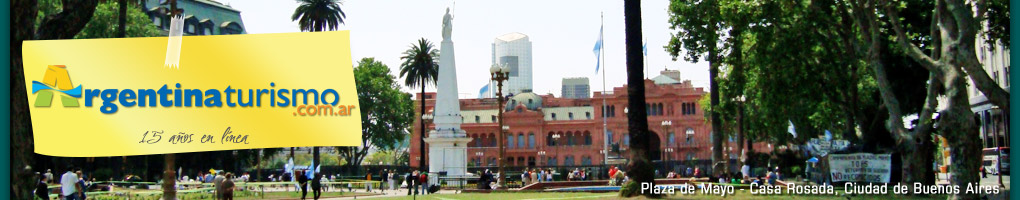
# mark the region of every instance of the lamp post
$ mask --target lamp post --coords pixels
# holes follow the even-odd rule
[[[506,137],[505,132],[508,127],[504,126],[503,117],[503,107],[504,101],[502,91],[503,82],[507,81],[509,78],[509,69],[503,66],[497,64],[490,67],[491,80],[497,82],[497,88],[496,93],[498,105],[497,104],[498,116],[498,126],[500,129],[498,139],[499,147],[498,154],[498,184],[500,189],[505,188],[505,175],[504,171],[505,161],[505,146],[504,138]]]
[[[545,161],[544,161],[545,159],[546,151],[542,150],[544,151],[540,151],[536,154],[538,154],[540,158],[540,163],[542,163],[541,166],[545,166]]]
[[[558,154],[558,150],[560,145],[559,140],[559,138],[562,136],[559,134],[554,134],[551,136],[553,139],[553,143],[556,149],[555,152],[555,156],[557,160],[559,159]]]
[[[674,138],[670,137],[669,137],[672,124],[672,121],[667,121],[669,120],[661,122],[661,123],[664,135],[665,133],[667,137],[668,142],[667,140],[666,146],[668,147],[670,143],[672,143]],[[663,151],[666,152],[663,156],[663,160],[665,160],[667,154],[668,156],[668,151]]]
[[[425,135],[427,131],[425,130],[429,130],[428,125],[433,123],[434,117],[433,113],[425,113],[426,111],[422,108],[423,113],[421,118],[424,123],[422,129],[421,137],[420,143],[421,141],[419,156],[419,167],[422,171],[427,173],[428,169],[424,167],[426,167],[425,148],[426,143],[424,141]]]
[[[477,166],[482,166],[483,162],[482,162],[484,159],[484,153],[481,151],[479,151],[474,154],[478,157],[478,161]]]

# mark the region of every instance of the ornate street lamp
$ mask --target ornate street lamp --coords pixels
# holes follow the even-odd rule
[[[427,172],[428,169],[426,168],[425,163],[426,163],[425,159],[426,156],[424,148],[426,144],[424,141],[425,135],[427,131],[424,130],[429,130],[428,125],[433,123],[434,119],[434,115],[431,113],[424,113],[421,118],[424,122],[425,126],[422,129],[423,131],[420,136],[421,140],[421,145],[420,143],[421,151],[419,157],[419,162],[420,166],[419,167],[423,172]]]
[[[539,155],[540,159],[540,163],[544,163],[540,165],[545,166],[544,160],[545,160],[546,151],[542,150],[544,151],[540,151],[536,153]]]
[[[505,188],[505,176],[504,172],[505,160],[505,146],[504,138],[506,137],[505,133],[509,127],[504,126],[503,117],[503,108],[504,100],[502,90],[503,83],[509,79],[509,69],[504,66],[497,64],[490,67],[491,80],[497,82],[497,88],[496,93],[498,105],[497,104],[498,116],[498,125],[501,129],[499,132],[498,141],[499,145],[498,156],[498,184],[500,189]]]
[[[669,147],[670,143],[672,143],[673,139],[672,137],[669,137],[671,129],[672,123],[672,121],[670,121],[666,120],[668,121],[663,121],[661,124],[663,128],[663,133],[666,134],[667,138],[668,142],[667,140],[666,146]],[[666,160],[669,151],[665,151],[666,153],[662,156],[664,157],[663,160]]]
[[[475,154],[478,158],[478,163],[475,165],[479,166],[482,166],[484,158],[484,153],[481,151],[476,152]]]
[[[554,134],[551,136],[553,139],[553,143],[556,149],[555,156],[557,160],[559,159],[558,154],[560,144],[559,142],[559,138],[562,136],[559,134]]]

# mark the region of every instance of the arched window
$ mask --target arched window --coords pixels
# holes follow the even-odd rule
[[[564,166],[571,166],[575,165],[574,162],[574,157],[570,155],[567,155],[564,160]]]
[[[614,142],[615,140],[612,130],[611,132],[611,130],[607,130],[606,133],[606,140],[610,141],[611,144],[613,140]]]
[[[657,109],[658,115],[664,115],[663,103],[662,105],[662,103],[658,103]]]
[[[521,166],[526,165],[525,160],[525,158],[523,157],[518,157],[517,160],[517,165]]]
[[[529,133],[528,136],[528,147],[529,149],[533,149],[535,148],[535,144],[536,140],[535,135],[534,133]]]
[[[557,164],[557,158],[555,157],[549,156],[551,157],[548,157],[546,165],[549,166],[557,166],[558,162]]]
[[[675,144],[675,134],[673,132],[669,132],[671,133],[668,133],[668,145],[672,146],[673,145]]]
[[[590,133],[590,132],[585,131],[587,132],[584,132],[584,145],[591,145],[592,143],[592,137]]]
[[[556,113],[551,113],[551,118],[552,120],[556,120]]]
[[[492,147],[496,147],[497,145],[497,139],[494,134],[495,133],[490,133],[488,137],[487,137],[489,140],[489,146]]]
[[[568,112],[568,118],[569,120],[573,120],[574,118],[574,116],[572,112]]]
[[[591,116],[591,112],[585,112],[586,119],[592,119]]]
[[[630,138],[631,138],[629,134],[624,133],[623,136],[623,140],[622,138],[623,142],[622,140],[623,145],[628,146],[630,145]]]
[[[554,146],[554,142],[552,136],[555,133],[553,132],[549,132],[546,137],[545,139],[546,141],[546,145],[549,146]]]
[[[480,116],[475,116],[475,123],[480,123]]]
[[[514,143],[515,145],[513,138],[514,140],[513,134],[507,134],[506,137],[507,138],[506,143],[506,148],[510,149],[514,148]]]
[[[566,142],[567,146],[571,146],[575,145],[574,140],[574,134],[568,131],[566,139],[568,141]]]
[[[591,156],[582,156],[581,166],[582,165],[592,165],[592,160]]]
[[[516,146],[519,148],[526,148],[525,144],[526,146],[524,135],[523,133],[518,133],[517,138],[518,145]]]

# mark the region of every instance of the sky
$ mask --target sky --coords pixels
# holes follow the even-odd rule
[[[429,39],[438,50],[441,37],[442,18],[447,7],[451,8],[454,16],[452,37],[455,47],[458,87],[461,98],[476,98],[480,89],[490,80],[488,69],[491,65],[491,45],[496,37],[507,33],[518,32],[528,35],[532,43],[533,65],[533,92],[540,94],[551,93],[559,97],[563,77],[589,77],[592,92],[603,90],[603,72],[607,90],[624,85],[626,81],[623,2],[616,0],[570,1],[526,0],[508,1],[465,1],[455,2],[451,0],[429,1],[395,0],[345,0],[341,6],[347,17],[339,30],[350,30],[352,54],[355,63],[363,57],[374,57],[389,67],[393,75],[399,78],[399,67],[401,54],[420,38]],[[691,80],[696,87],[708,87],[708,63],[691,63],[681,60],[674,62],[664,48],[670,38],[667,9],[669,2],[664,0],[642,2],[642,29],[648,48],[648,55],[645,59],[649,79],[655,77],[665,68],[681,71],[682,79]],[[299,3],[291,0],[218,0],[240,11],[246,31],[250,34],[300,32],[296,22],[290,18]],[[601,72],[595,72],[596,59],[593,49],[599,33],[600,23],[604,26],[605,63]],[[413,93],[420,90],[402,86],[402,90]],[[425,91],[435,91],[435,87],[427,87]]]

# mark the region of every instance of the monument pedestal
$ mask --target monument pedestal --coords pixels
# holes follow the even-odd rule
[[[435,178],[444,177],[448,177],[452,178],[465,176],[467,171],[466,167],[467,165],[467,144],[473,139],[464,137],[457,138],[447,137],[429,137],[424,140],[428,145],[428,151],[429,155],[428,164],[430,175]],[[460,181],[446,180],[447,185],[458,186]],[[435,183],[436,179],[429,182]],[[440,173],[446,173],[441,177]]]
[[[448,9],[444,19],[443,33],[444,37],[440,45],[440,54],[437,81],[437,91],[434,112],[433,111],[435,129],[429,132],[428,137],[424,139],[428,146],[428,164],[430,176],[429,184],[437,184],[441,177],[456,178],[461,178],[466,175],[467,157],[467,144],[473,139],[467,137],[466,132],[460,128],[463,120],[460,109],[460,104],[458,96],[457,80],[454,47],[451,37],[452,25],[452,18]],[[460,185],[463,181],[446,180],[447,185]]]

